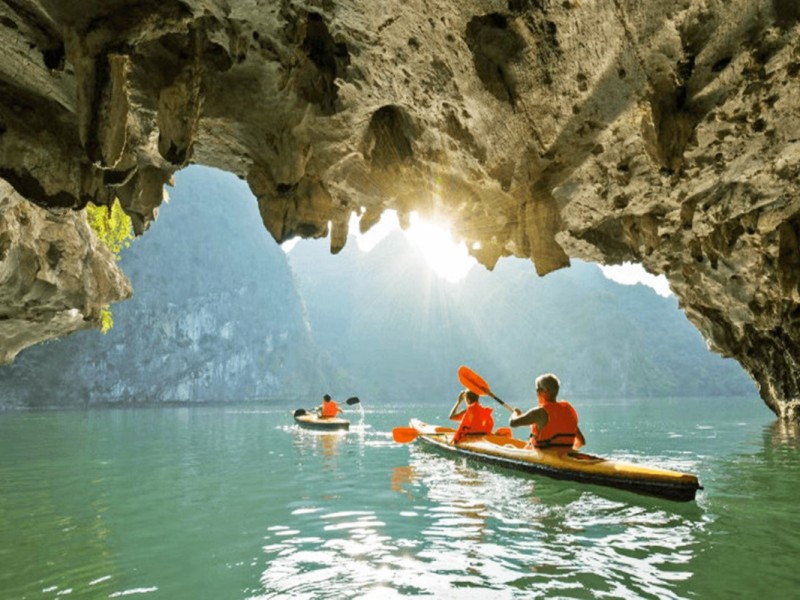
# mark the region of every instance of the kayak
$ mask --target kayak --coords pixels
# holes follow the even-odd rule
[[[456,445],[450,443],[455,429],[430,425],[413,418],[409,425],[419,433],[417,439],[426,445],[450,455],[464,456],[497,466],[562,479],[613,487],[643,494],[679,501],[694,501],[697,490],[702,489],[696,476],[675,471],[607,459],[563,448],[542,450],[526,448],[527,442],[509,437],[493,435],[481,435],[471,436]]]
[[[294,421],[300,426],[309,429],[329,431],[348,430],[350,425],[350,421],[337,417],[332,417],[324,418],[318,417],[315,413],[305,412],[302,414],[294,414]]]

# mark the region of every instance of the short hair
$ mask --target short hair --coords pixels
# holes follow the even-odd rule
[[[560,387],[560,381],[553,373],[546,373],[536,378],[535,382],[536,392],[544,391],[551,400],[556,400]]]
[[[473,403],[479,400],[479,396],[474,392],[470,390],[464,390],[464,396],[467,402],[472,403]]]
[[[327,394],[326,393],[323,397],[323,400],[328,401],[332,400],[331,399],[331,396]]]

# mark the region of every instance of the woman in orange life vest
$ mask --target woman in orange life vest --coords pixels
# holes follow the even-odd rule
[[[344,412],[338,406],[336,402],[332,400],[330,395],[325,394],[323,398],[323,402],[317,409],[318,415],[322,418],[335,418],[338,414]]]
[[[463,440],[467,435],[491,433],[494,425],[492,414],[493,409],[481,405],[477,394],[469,390],[464,390],[460,393],[457,401],[451,410],[449,417],[452,420],[461,422],[453,437],[452,442],[457,443]],[[462,401],[466,401],[466,409],[459,411]]]
[[[524,414],[517,408],[508,423],[513,427],[531,425],[530,448],[550,448],[557,447],[577,449],[585,444],[585,439],[578,425],[578,416],[572,405],[565,401],[557,401],[557,397],[560,387],[560,382],[555,375],[549,373],[537,377],[535,383],[538,400],[538,405]]]

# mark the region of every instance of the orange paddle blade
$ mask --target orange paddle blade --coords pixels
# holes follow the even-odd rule
[[[486,381],[482,379],[479,375],[467,367],[462,365],[458,370],[458,377],[461,384],[471,391],[479,395],[489,395],[490,389]]]
[[[409,443],[414,441],[418,436],[418,432],[414,428],[408,427],[395,427],[392,433],[394,441],[398,443]]]

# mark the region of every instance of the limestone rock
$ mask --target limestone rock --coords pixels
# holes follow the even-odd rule
[[[0,176],[30,201],[46,207],[82,207],[87,201],[110,202],[117,195],[142,233],[157,213],[163,183],[189,162],[214,166],[244,177],[258,198],[263,222],[275,239],[330,236],[332,252],[342,249],[350,213],[361,214],[366,229],[386,207],[396,209],[403,221],[411,211],[445,216],[482,262],[491,268],[503,256],[530,257],[541,275],[569,264],[569,256],[605,263],[633,260],[668,278],[685,311],[716,351],[737,358],[757,382],[765,402],[779,415],[800,417],[800,306],[798,159],[800,155],[800,5],[793,0],[480,0],[467,4],[450,0],[274,0],[88,1],[18,0],[0,5]]]
[[[45,209],[32,204],[17,194],[7,183],[0,181],[0,364],[11,361],[19,351],[34,343],[63,336],[76,330],[99,326],[102,309],[114,302],[128,298],[132,292],[129,282],[117,265],[114,254],[97,240],[86,220],[85,213],[66,209]]]

